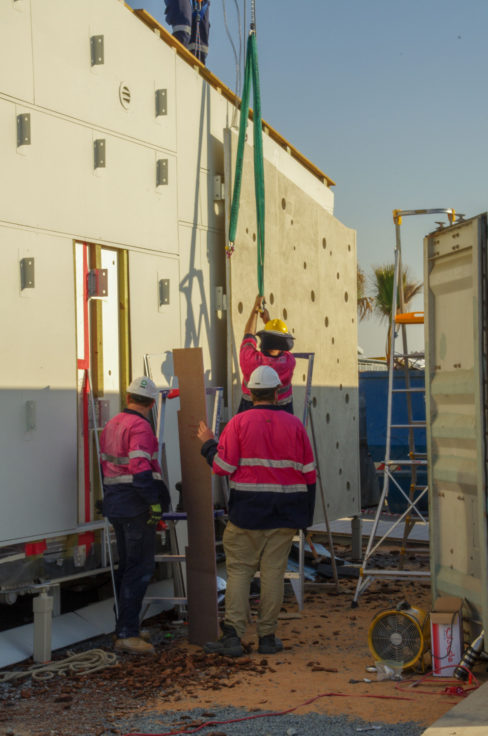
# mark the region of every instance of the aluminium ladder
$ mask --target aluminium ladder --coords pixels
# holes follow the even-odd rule
[[[385,457],[383,465],[383,486],[361,567],[352,607],[357,607],[359,595],[377,578],[390,579],[424,579],[430,577],[430,571],[404,570],[404,556],[408,538],[417,520],[428,523],[419,507],[420,501],[426,496],[428,489],[427,485],[417,483],[419,470],[427,467],[427,455],[416,450],[416,431],[425,428],[426,421],[413,418],[412,397],[416,392],[425,395],[425,387],[413,387],[411,381],[410,369],[415,362],[424,358],[424,353],[409,353],[407,341],[407,325],[423,324],[424,318],[423,312],[405,312],[400,229],[403,216],[430,214],[446,214],[451,225],[454,221],[456,212],[452,209],[423,209],[421,210],[393,210],[393,217],[396,234],[395,256],[388,369],[387,423],[385,449]],[[370,566],[371,559],[378,549],[404,521],[402,545],[398,568],[381,568]],[[391,482],[396,487],[406,502],[406,509],[386,530],[381,536],[377,533],[381,515],[385,507]],[[395,429],[408,431],[408,458],[392,458],[392,433]],[[406,401],[407,423],[392,423],[393,406],[394,398],[399,394],[404,394]],[[410,469],[410,489],[407,495],[395,477],[395,473],[401,467]],[[400,367],[403,367],[404,387],[395,386],[395,377],[401,376]],[[401,352],[395,352],[395,343],[398,329],[401,334]]]

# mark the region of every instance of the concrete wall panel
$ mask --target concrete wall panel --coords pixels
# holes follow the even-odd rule
[[[294,351],[299,352],[315,352],[313,384],[313,412],[318,444],[318,457],[326,490],[326,500],[330,519],[357,513],[360,506],[358,458],[358,387],[356,309],[356,251],[355,232],[342,224],[312,197],[276,169],[270,161],[265,160],[266,211],[265,296],[270,316],[284,319],[296,339]],[[257,289],[256,222],[254,194],[254,179],[251,146],[246,146],[238,230],[235,251],[230,260],[231,295],[229,307],[233,322],[236,355]],[[294,376],[295,413],[302,416],[306,367],[300,362]],[[229,177],[236,154],[237,135],[226,134],[226,176]],[[240,380],[234,380],[233,407],[237,407],[240,394]],[[323,518],[320,504],[317,504],[316,523]],[[235,362],[233,369],[235,378],[240,373]]]

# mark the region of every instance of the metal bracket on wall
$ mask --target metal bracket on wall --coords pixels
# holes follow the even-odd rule
[[[20,268],[21,290],[29,288],[34,288],[35,284],[35,263],[34,258],[22,258],[20,262]]]
[[[218,285],[215,289],[215,311],[223,311],[227,310],[227,304],[226,295],[224,292],[224,287]]]
[[[108,296],[108,269],[91,269],[87,274],[87,290],[89,298],[103,298]]]
[[[104,64],[104,35],[95,35],[90,38],[91,66],[101,65]]]
[[[31,144],[31,117],[30,113],[25,113],[17,115],[17,147]]]
[[[169,305],[170,301],[170,279],[160,279],[158,284],[159,296],[159,306]]]
[[[165,116],[167,115],[167,89],[157,89],[155,92],[155,111],[156,117]]]
[[[157,159],[156,182],[156,187],[167,185],[168,183],[168,159]]]

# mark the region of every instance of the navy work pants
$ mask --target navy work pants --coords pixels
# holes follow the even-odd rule
[[[149,514],[145,513],[136,517],[126,518],[111,518],[110,521],[115,531],[119,560],[118,569],[115,574],[115,581],[118,605],[118,618],[116,624],[116,632],[117,638],[137,637],[139,633],[139,618],[143,599],[154,570],[155,536],[155,526],[147,524]]]
[[[197,12],[194,12],[192,0],[165,0],[166,9],[165,12],[166,21],[172,26],[174,37],[194,54],[201,62],[205,64],[208,51],[208,44],[210,24],[209,21],[209,3],[204,0],[197,7]],[[200,13],[198,8],[202,8]]]

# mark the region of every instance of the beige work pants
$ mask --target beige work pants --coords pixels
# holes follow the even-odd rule
[[[284,594],[284,575],[293,538],[296,533],[295,529],[284,528],[260,530],[241,529],[228,521],[223,537],[223,544],[226,557],[227,583],[225,598],[225,624],[233,626],[240,638],[244,635],[248,618],[250,583],[256,571],[260,570],[261,593],[258,612],[257,631],[259,638],[275,632]]]

